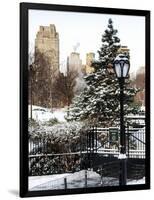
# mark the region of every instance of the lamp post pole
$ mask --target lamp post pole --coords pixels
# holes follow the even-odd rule
[[[124,92],[123,94],[124,88],[124,79],[122,76],[120,79],[119,77],[120,93],[120,153],[119,157],[120,161],[120,179],[119,181],[120,185],[126,185],[127,174],[126,157],[126,138],[125,134],[124,117]]]
[[[124,122],[124,86],[125,78],[129,77],[128,76],[130,65],[129,61],[127,56],[123,54],[119,54],[115,59],[114,64],[114,70],[119,81],[120,91],[120,150],[118,159],[120,160],[120,170],[119,183],[121,186],[126,185],[127,181],[127,165],[126,148],[126,138]]]

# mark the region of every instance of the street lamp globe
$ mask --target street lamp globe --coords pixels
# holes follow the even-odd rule
[[[116,74],[117,78],[128,78],[129,68],[130,70],[130,64],[127,56],[123,54],[120,54],[115,58],[114,63],[114,70]]]

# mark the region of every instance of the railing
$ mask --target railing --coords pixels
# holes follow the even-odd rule
[[[128,128],[126,132],[127,136],[127,151],[128,157],[134,158],[136,157],[141,158],[145,158],[145,128],[130,128],[129,130]]]
[[[80,153],[76,152],[72,153],[56,154],[45,154],[29,155],[29,175],[31,176],[35,175],[36,176],[54,174],[58,174],[65,173],[76,172],[80,170],[80,166],[81,160],[80,162],[81,156],[80,158]]]
[[[78,143],[81,143],[73,147],[74,148],[70,147],[68,141],[65,145],[65,149],[67,147],[67,151],[66,153],[64,149],[59,149],[59,151],[55,151],[53,141],[50,141],[52,140],[47,138],[43,139],[38,138],[36,139],[30,139],[29,142],[29,155],[45,154],[49,154],[49,155],[54,153],[57,154],[79,152],[87,151],[87,153],[93,152],[97,153],[98,152],[103,153],[114,154],[116,155],[119,151],[119,130],[117,127],[117,132],[115,136],[116,137],[113,141],[112,138],[112,133],[110,132],[110,128],[93,128],[87,132],[87,136],[83,135]],[[133,156],[136,151],[137,156],[139,154],[145,155],[145,128],[132,128],[128,129],[127,127],[126,132],[126,148],[128,156]]]
[[[87,167],[86,163],[88,158],[91,164],[96,156],[96,160],[98,155],[104,157],[114,158],[118,158],[119,154],[119,139],[120,141],[119,132],[119,128],[112,128],[117,131],[111,132],[111,128],[106,128],[92,127],[86,133],[82,133],[79,140],[77,145],[73,146],[67,142],[63,149],[59,149],[59,152],[56,148],[55,150],[53,141],[49,138],[41,138],[29,139],[29,175],[40,175],[61,173],[74,172],[83,169],[84,162],[86,167],[84,169]],[[126,128],[126,150],[127,158],[145,159],[145,128]],[[95,163],[89,165],[93,167]]]
[[[112,128],[113,129],[117,129],[117,132],[115,136],[115,140],[112,140],[112,132],[110,132],[111,128],[92,128],[91,129],[90,135],[92,131],[98,137],[91,137],[90,146],[88,143],[87,146],[87,152],[96,152],[105,156],[113,155],[114,157],[118,157],[119,153],[119,143],[120,138],[119,133],[119,128]],[[126,153],[128,158],[145,158],[145,128],[127,128],[126,131]],[[92,141],[96,139],[93,138],[97,138],[97,141]],[[104,138],[102,141],[102,137]]]

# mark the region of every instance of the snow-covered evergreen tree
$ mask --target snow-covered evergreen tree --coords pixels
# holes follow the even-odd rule
[[[92,65],[94,69],[94,72],[87,75],[84,78],[87,86],[85,87],[84,91],[74,98],[73,103],[71,106],[69,120],[87,120],[91,123],[97,123],[101,124],[105,126],[110,126],[115,124],[117,118],[119,122],[119,95],[120,93],[119,84],[114,72],[112,71],[113,67],[112,63],[117,55],[120,47],[120,40],[117,36],[117,30],[113,26],[113,22],[110,18],[108,22],[108,27],[102,36],[102,45],[99,51],[98,50],[99,57],[98,61],[94,61]],[[138,90],[130,86],[130,81],[126,79],[124,89],[124,106],[125,114],[132,113],[137,113],[138,107],[134,103],[134,97]],[[107,69],[111,69],[110,74]]]

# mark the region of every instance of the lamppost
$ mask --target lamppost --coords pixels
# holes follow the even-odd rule
[[[124,121],[124,91],[123,93],[124,87],[124,83],[126,78],[128,78],[128,76],[130,65],[128,58],[124,55],[123,54],[119,54],[115,59],[114,64],[114,69],[116,76],[117,77],[119,81],[120,91],[120,153],[118,158],[120,159],[120,185],[126,185],[127,175],[127,168],[126,163],[127,159],[126,154],[126,139]]]

